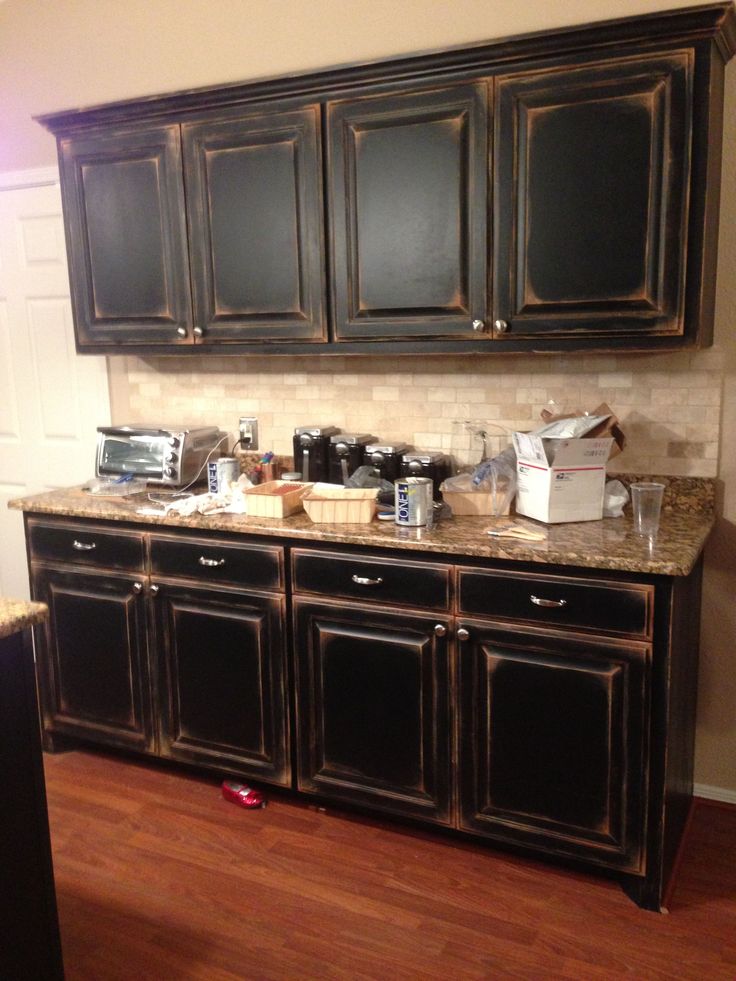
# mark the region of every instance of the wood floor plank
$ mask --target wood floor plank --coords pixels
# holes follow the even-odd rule
[[[631,977],[639,981],[732,981],[736,976],[736,808],[697,805],[667,916],[638,910],[613,881],[370,818],[321,809],[275,793],[265,809],[247,812],[221,799],[219,780],[105,754],[76,751],[45,757],[50,826],[67,981],[238,981],[242,979],[349,979],[353,981],[469,981],[510,978],[573,981]]]

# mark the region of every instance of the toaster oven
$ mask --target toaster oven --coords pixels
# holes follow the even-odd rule
[[[228,436],[216,427],[151,427],[135,425],[125,425],[116,427],[98,427],[96,476],[120,476],[129,475],[142,478],[153,484],[176,487],[195,482],[200,476],[206,478],[206,465],[209,460],[220,456],[220,447]]]

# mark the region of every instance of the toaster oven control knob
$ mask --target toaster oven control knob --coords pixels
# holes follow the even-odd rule
[[[168,438],[168,444],[174,447],[178,446],[179,441],[176,437],[172,436]]]
[[[178,454],[173,451],[169,451],[165,457],[166,462],[172,464],[177,462],[178,458]]]
[[[165,469],[165,476],[172,478],[176,477],[176,469],[172,466],[167,466]]]

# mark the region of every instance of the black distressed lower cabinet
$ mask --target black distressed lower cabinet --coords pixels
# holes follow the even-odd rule
[[[55,735],[81,737],[106,745],[148,752],[154,751],[155,742],[146,632],[145,604],[140,577],[112,574],[108,571],[79,571],[33,565],[32,570],[32,590],[34,598],[49,605],[50,617],[48,624],[36,630],[38,677],[46,748],[50,748]]]
[[[49,624],[36,631],[39,687],[46,749],[52,749],[57,737],[75,737],[116,748],[140,751],[280,785],[290,785],[291,777],[287,710],[283,548],[188,535],[147,535],[117,531],[98,524],[30,519],[27,523],[33,594],[49,605]]]
[[[642,870],[643,837],[645,720],[649,678],[650,646],[632,641],[602,641],[590,637],[462,620],[457,632],[461,640],[459,647],[461,828],[512,843],[525,843],[544,850],[634,872]]]
[[[157,642],[162,671],[160,738],[160,755],[188,762],[198,762],[249,773],[256,779],[284,785],[290,782],[286,732],[284,668],[283,601],[279,596],[237,593],[159,582],[153,603]]]
[[[295,601],[294,614],[297,677],[298,789],[446,825],[451,822],[448,632],[447,621],[400,611],[388,612],[365,606]]]
[[[26,517],[33,597],[50,605],[49,623],[36,629],[37,668],[46,748],[63,737],[146,753],[293,789],[324,802],[354,806],[606,871],[644,908],[661,909],[692,797],[701,564],[688,576],[651,576],[306,542],[297,536],[282,539],[33,515]]]

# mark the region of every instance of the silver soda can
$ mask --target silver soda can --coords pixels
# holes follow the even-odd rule
[[[405,477],[395,481],[395,523],[402,526],[422,526],[428,523],[433,500],[433,482],[430,478],[422,477]]]
[[[222,457],[208,463],[208,489],[210,493],[216,494],[228,489],[231,483],[235,483],[239,479],[240,473],[240,465],[237,459],[230,457]]]

